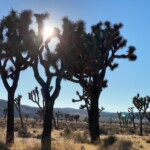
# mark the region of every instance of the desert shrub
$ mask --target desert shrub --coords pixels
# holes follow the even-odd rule
[[[135,134],[136,133],[134,129],[133,128],[129,128],[128,133],[131,134]]]
[[[32,135],[28,132],[27,128],[20,128],[18,132],[18,136],[24,138],[25,137],[26,138],[31,136]]]
[[[89,141],[88,136],[89,138],[89,135],[87,131],[82,132],[78,131],[79,132],[74,133],[73,138],[75,142],[84,143],[88,143]]]
[[[65,138],[67,138],[68,139],[72,137],[72,130],[69,128],[65,128],[62,134],[64,137]]]
[[[6,146],[4,142],[0,141],[0,150],[5,150],[6,148]]]
[[[117,144],[117,149],[122,150],[131,150],[132,146],[132,142],[127,140],[119,140]]]
[[[150,139],[146,140],[147,141],[145,142],[150,144]]]
[[[108,131],[106,129],[102,128],[100,128],[100,135],[104,134],[102,135],[108,135]]]
[[[16,124],[14,127],[14,131],[19,131],[20,129],[20,124]]]
[[[111,135],[109,136],[103,140],[104,144],[104,147],[108,147],[114,144],[117,140],[116,136]]]

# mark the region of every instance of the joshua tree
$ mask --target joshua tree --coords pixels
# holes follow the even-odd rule
[[[147,112],[145,116],[150,123],[150,112]]]
[[[43,91],[43,95],[45,100],[45,112],[44,116],[43,125],[42,142],[41,140],[42,148],[40,149],[45,150],[50,150],[51,148],[51,136],[52,126],[53,110],[54,104],[59,94],[61,87],[61,82],[63,75],[63,66],[62,62],[57,54],[57,52],[51,52],[51,51],[48,45],[50,43],[51,39],[51,37],[47,37],[49,38],[45,41],[44,42],[42,33],[43,29],[44,21],[48,16],[47,14],[35,14],[36,20],[38,25],[37,46],[33,47],[33,50],[35,50],[34,55],[35,53],[34,62],[32,63],[32,67],[34,74],[34,76],[37,81],[41,87]],[[59,35],[59,30],[55,28],[55,30],[53,36]],[[41,66],[43,68],[45,73],[45,77],[44,78],[43,74],[40,74],[41,70]],[[53,83],[56,84],[53,86],[53,90],[50,90],[50,88]],[[52,80],[54,81],[52,84]]]
[[[128,116],[131,121],[133,124],[134,129],[136,129],[135,122],[136,121],[134,121],[137,116],[138,115],[135,115],[134,111],[134,107],[129,107],[128,110]]]
[[[45,111],[45,99],[43,91],[43,89],[41,89],[41,94],[43,99],[42,102],[42,106],[40,103],[40,97],[38,87],[35,87],[35,89],[28,93],[28,95],[29,99],[38,105],[39,109],[36,114],[40,117],[40,120],[43,120],[44,119]],[[53,116],[53,120],[55,128],[56,129],[58,129],[58,126],[57,128],[56,123],[54,115]],[[50,87],[50,91],[51,91],[53,87]]]
[[[67,18],[63,18],[63,31],[60,37],[60,42],[57,47],[57,51],[58,51],[62,60],[66,67],[65,73],[64,77],[72,82],[79,83],[83,89],[87,92],[90,99],[90,103],[91,107],[89,111],[89,127],[92,144],[99,139],[99,101],[100,95],[104,87],[107,87],[107,81],[105,79],[106,72],[109,67],[112,71],[119,65],[113,62],[116,60],[119,59],[128,59],[133,61],[136,60],[136,56],[134,53],[135,49],[133,46],[129,46],[128,51],[127,49],[127,54],[121,54],[120,49],[123,49],[126,45],[127,41],[121,36],[120,31],[122,24],[116,24],[112,25],[108,22],[104,23],[100,22],[92,27],[91,33],[86,33],[85,28],[85,24],[82,20],[74,23]],[[119,50],[119,55],[118,53]]]
[[[64,117],[66,121],[66,124],[69,119],[70,115],[71,114],[65,114]]]
[[[121,120],[122,112],[117,112],[117,114],[119,119],[120,129],[122,127],[121,124]]]
[[[106,108],[103,107],[99,108],[99,117],[101,117],[101,112],[105,110],[105,109]]]
[[[57,128],[59,128],[59,120],[61,120],[61,124],[63,120],[65,116],[65,115],[59,111],[58,111],[54,114],[56,114],[57,124]]]
[[[21,127],[24,128],[23,120],[21,112],[21,100],[22,96],[21,95],[17,95],[19,96],[15,98],[14,101],[15,106],[19,114],[19,115],[21,122]]]
[[[26,51],[29,50],[31,46],[30,43],[33,41],[32,36],[32,30],[28,27],[31,23],[31,11],[24,11],[19,14],[16,11],[12,10],[9,14],[8,16],[4,17],[3,18],[0,22],[0,70],[1,78],[6,89],[8,94],[8,102],[7,125],[6,142],[7,146],[11,146],[14,142],[14,97],[16,89],[17,88],[20,75],[21,71],[26,69],[31,60],[28,59],[29,53]],[[9,81],[11,80],[12,82]]]
[[[41,112],[40,114],[42,114],[42,119],[44,117],[45,109],[45,100],[43,97],[42,105],[41,107],[40,100],[38,87],[35,87],[35,89],[28,93],[28,98],[33,102],[37,104]],[[42,93],[42,90],[41,91]]]
[[[140,125],[140,136],[144,135],[143,134],[142,122],[144,117],[145,117],[147,112],[146,112],[149,107],[150,99],[150,97],[148,96],[144,97],[140,97],[140,96],[138,93],[137,96],[133,97],[133,102],[134,106],[138,109],[139,113]]]
[[[72,102],[79,102],[84,101],[84,104],[80,105],[80,109],[85,109],[85,107],[89,116],[90,104],[91,106],[90,102],[90,98],[87,92],[83,89],[83,92],[81,96],[80,94],[77,90],[76,94],[78,95],[79,99],[75,100],[76,99],[72,99]]]
[[[74,119],[76,120],[76,124],[78,120],[79,121],[80,116],[78,115],[74,115]]]
[[[24,118],[25,116],[25,121],[27,122],[29,118],[29,114],[25,114]]]
[[[72,102],[78,102],[85,101],[83,102],[85,103],[80,105],[80,109],[82,109],[86,108],[88,115],[89,117],[89,112],[91,108],[90,97],[88,93],[83,89],[83,92],[81,96],[80,94],[77,90],[76,94],[78,95],[79,99],[78,100],[72,99]],[[102,108],[99,108],[99,118],[101,113],[101,112],[106,109],[104,107],[100,107]]]

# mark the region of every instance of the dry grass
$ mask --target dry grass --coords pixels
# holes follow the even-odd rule
[[[112,125],[107,124],[103,127],[103,133],[106,133],[104,130],[106,130],[108,134],[102,135],[101,136],[101,142],[96,145],[94,145],[90,144],[90,139],[89,134],[87,130],[87,125],[85,124],[81,124],[81,128],[80,129],[80,124],[73,123],[69,124],[63,124],[60,130],[53,130],[52,135],[52,150],[108,150],[106,149],[113,150],[149,150],[150,144],[150,135],[147,135],[142,137],[135,134],[129,134],[129,132],[125,129],[119,129],[119,133],[120,134],[115,134],[116,127],[118,127],[119,126],[114,124]],[[12,149],[13,150],[40,150],[40,139],[42,131],[42,130],[40,122],[37,126],[33,125],[36,123],[32,120],[31,119],[26,126],[28,126],[28,130],[29,136],[28,138],[24,137],[19,137],[19,127],[18,123],[16,126],[15,135],[15,143]],[[5,141],[6,125],[3,124],[0,128],[0,150],[2,150],[5,145]],[[110,136],[111,134],[115,136],[115,138]],[[120,133],[122,130],[124,132]]]

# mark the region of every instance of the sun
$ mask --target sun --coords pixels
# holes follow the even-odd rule
[[[43,33],[43,37],[45,41],[49,36],[51,36],[53,32],[53,28],[52,28],[49,26],[44,26]]]

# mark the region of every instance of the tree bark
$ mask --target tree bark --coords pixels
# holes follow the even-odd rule
[[[97,99],[93,99],[91,102],[91,109],[89,111],[89,128],[91,139],[91,143],[94,143],[100,140],[99,135],[100,131],[99,126],[99,112],[98,101],[98,97]]]
[[[140,117],[140,136],[143,136],[143,132],[142,123],[142,117]]]
[[[53,104],[49,102],[48,101],[49,105],[47,105],[45,112],[44,120],[43,125],[42,141],[41,145],[41,149],[44,150],[51,150],[51,136],[52,126],[53,112]]]
[[[6,144],[7,146],[11,146],[14,142],[14,93],[16,92],[12,91],[8,91],[8,107],[7,105],[8,109],[8,110],[7,114],[8,112],[7,117],[7,125],[6,140]]]

